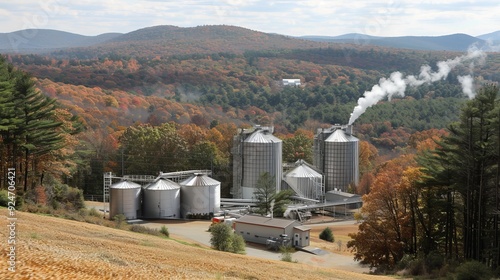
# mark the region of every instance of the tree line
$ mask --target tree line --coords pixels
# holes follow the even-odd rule
[[[77,117],[65,110],[58,107],[55,100],[47,97],[35,88],[35,84],[32,78],[26,73],[17,69],[0,58],[0,139],[1,161],[0,170],[2,179],[0,183],[4,189],[6,181],[5,177],[9,168],[14,168],[16,172],[16,185],[25,192],[42,183],[47,174],[58,177],[64,174],[69,175],[76,164],[72,157],[71,146],[75,145],[75,137],[83,128]]]
[[[482,88],[474,100],[469,101],[462,107],[459,120],[450,124],[445,135],[430,134],[413,137],[406,153],[381,165],[376,173],[370,192],[365,196],[363,209],[364,221],[359,227],[359,232],[350,236],[354,239],[347,245],[354,250],[356,259],[382,271],[406,268],[415,274],[428,273],[435,273],[444,266],[459,262],[474,260],[496,270],[500,264],[499,196],[500,192],[500,100],[499,89],[494,85],[489,85]]]

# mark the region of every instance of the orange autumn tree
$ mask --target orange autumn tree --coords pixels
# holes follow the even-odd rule
[[[424,175],[413,154],[404,154],[379,166],[375,175],[370,179],[371,185],[371,191],[363,197],[364,204],[362,210],[365,220],[359,227],[359,232],[349,235],[353,240],[349,241],[347,246],[355,252],[355,259],[381,270],[389,270],[394,268],[406,254],[414,258],[420,253],[425,256],[439,249],[439,241],[442,229],[436,227],[445,217],[437,210],[443,202],[442,194],[433,188],[423,188],[420,183]],[[440,137],[445,134],[440,131],[431,130],[431,131],[416,133],[410,146],[420,153],[424,151],[430,152],[437,147]]]
[[[414,164],[413,157],[408,155],[403,155],[384,164],[380,169],[376,176],[370,194],[363,196],[364,204],[362,210],[365,220],[359,227],[359,232],[349,236],[354,240],[348,241],[348,247],[355,251],[355,259],[360,261],[373,267],[378,267],[382,265],[391,268],[399,261],[410,248],[408,247],[412,240],[410,201],[404,192],[403,175],[406,169]]]

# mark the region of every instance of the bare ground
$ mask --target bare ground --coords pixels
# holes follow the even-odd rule
[[[16,272],[7,271],[7,226],[6,208],[0,208],[0,240],[2,240],[2,255],[4,259],[0,263],[0,279],[392,279],[384,277],[363,274],[328,268],[318,267],[300,263],[289,263],[221,252],[197,246],[182,244],[174,240],[120,230],[96,225],[27,213],[17,212],[16,243],[16,253],[17,257]]]

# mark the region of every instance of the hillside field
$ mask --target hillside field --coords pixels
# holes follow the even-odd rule
[[[4,259],[0,265],[0,279],[298,279],[390,279],[390,278],[361,274],[311,266],[303,264],[259,259],[246,256],[215,251],[197,246],[186,245],[173,240],[90,224],[35,214],[17,212],[16,242],[17,268],[15,273],[8,271],[5,257],[8,253],[7,244],[7,225],[6,209],[2,209],[0,238],[3,243],[2,248]]]

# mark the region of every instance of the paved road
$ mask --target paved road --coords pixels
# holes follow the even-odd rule
[[[168,228],[170,233],[174,236],[207,246],[210,246],[210,234],[207,230],[210,224],[210,221],[195,221],[158,220],[154,221],[148,221],[142,225],[154,228],[159,228],[164,225]],[[330,252],[324,255],[314,255],[306,252],[298,251],[292,254],[292,259],[301,263],[325,267],[336,268],[348,271],[363,273],[368,273],[370,268],[360,266],[358,262],[355,262],[351,256],[347,256]],[[246,250],[246,255],[265,259],[280,260],[280,253],[272,251],[266,250],[264,246],[260,247],[259,246],[247,245]],[[343,221],[317,225],[324,227],[325,225],[332,226],[334,229],[335,224],[342,225],[349,225],[354,223],[354,221]],[[312,227],[316,225],[309,224],[307,226]]]
[[[177,237],[184,240],[189,241],[210,247],[210,234],[207,230],[211,222],[207,221],[162,220],[154,220],[150,221],[145,221],[142,225],[158,229],[162,226],[165,225],[173,237]],[[370,271],[368,267],[363,267],[353,260],[351,256],[347,256],[330,252],[324,255],[314,255],[306,252],[298,251],[292,254],[292,259],[305,264],[341,269],[347,271],[362,273],[367,273]],[[257,245],[246,245],[246,255],[265,259],[280,260],[280,253],[272,251],[266,250],[264,246],[260,247]],[[310,228],[330,226],[333,230],[335,226],[342,226],[355,224],[355,220],[333,221],[326,220],[322,223],[310,224],[305,224]],[[87,203],[87,208],[95,208],[102,211],[103,207],[103,203]],[[106,205],[107,210],[109,210],[109,205]]]

